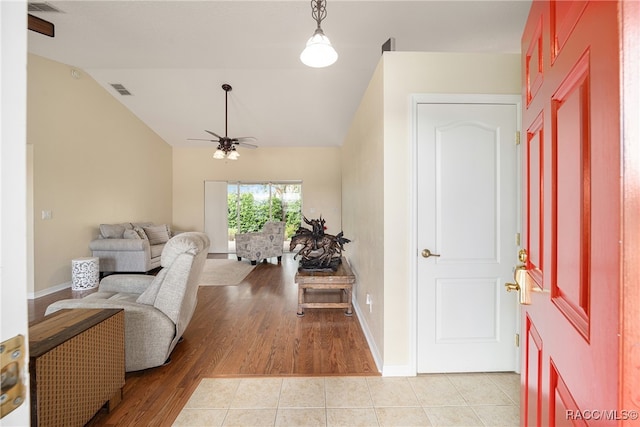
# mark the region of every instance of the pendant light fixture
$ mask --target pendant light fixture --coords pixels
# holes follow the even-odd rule
[[[317,27],[311,38],[307,41],[306,46],[300,56],[300,60],[306,65],[311,67],[318,68],[326,67],[334,63],[338,59],[338,54],[332,46],[328,38],[324,33],[321,27],[321,22],[326,16],[326,0],[311,0],[312,16],[317,23]]]

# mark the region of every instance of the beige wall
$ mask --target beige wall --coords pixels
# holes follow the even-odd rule
[[[31,294],[69,282],[71,259],[91,255],[87,245],[97,234],[97,227],[101,223],[143,220],[172,223],[172,188],[171,147],[100,86],[87,74],[81,71],[80,79],[72,78],[70,66],[48,60],[39,56],[28,55],[27,138],[33,154],[29,172],[33,180],[34,285],[27,291]],[[44,209],[52,212],[52,220],[43,220],[41,214]]]
[[[241,158],[236,161],[212,159],[215,146],[203,148],[173,148],[173,221],[176,229],[204,231],[204,181],[234,181],[257,182],[303,180],[303,212],[309,219],[321,216],[326,219],[327,232],[334,234],[341,230],[341,168],[340,149],[336,147],[313,148],[287,147],[260,147],[254,150],[240,148]],[[349,232],[345,230],[347,238]]]
[[[327,221],[328,232],[335,233],[341,230],[341,161],[339,148],[260,148],[252,151],[242,150],[240,160],[235,162],[216,161],[212,158],[213,148],[172,148],[85,73],[81,71],[81,79],[72,79],[70,66],[29,54],[28,75],[28,169],[33,189],[28,193],[32,204],[33,220],[29,232],[33,234],[33,266],[30,270],[31,283],[27,288],[31,298],[69,283],[71,259],[91,255],[87,245],[97,234],[97,226],[101,223],[148,220],[160,223],[171,223],[176,229],[204,230],[204,180],[237,181],[268,181],[303,180],[303,213],[309,217],[323,216]],[[52,211],[52,220],[41,220],[42,210]]]
[[[359,217],[374,218],[370,225],[383,235],[377,250],[368,248],[364,254],[355,255],[359,277],[358,297],[360,306],[365,308],[362,293],[368,286],[374,294],[374,311],[383,309],[383,325],[375,315],[364,316],[376,345],[382,354],[385,374],[409,374],[415,359],[414,302],[412,298],[411,287],[415,276],[411,270],[411,258],[417,256],[417,249],[412,247],[414,204],[412,193],[415,168],[411,154],[413,145],[411,130],[411,95],[429,93],[502,94],[520,94],[520,54],[474,54],[387,52],[383,56],[356,116],[344,146],[345,157],[349,151],[374,150],[378,152],[361,157],[352,157],[359,165],[345,163],[345,169],[349,167],[360,171],[359,179],[345,179],[342,198],[347,199],[358,192],[360,200],[375,200],[383,194],[382,213],[377,211],[379,203],[370,205],[376,212],[363,212]],[[362,240],[369,230],[361,226],[353,238]],[[348,212],[345,205],[344,219],[357,216],[352,212]],[[374,129],[375,138],[365,132],[367,125]],[[372,256],[378,257],[366,263],[362,260]],[[379,132],[383,133],[383,144],[379,143]],[[378,277],[381,271],[383,275],[382,285]],[[362,278],[366,278],[367,284],[362,284]],[[380,115],[380,102],[384,111]],[[371,179],[367,179],[367,169]]]
[[[384,115],[383,106],[383,67],[381,61],[376,69],[350,127],[342,148],[343,164],[342,198],[344,227],[352,241],[348,246],[347,257],[357,277],[357,284],[355,288],[355,297],[361,310],[362,321],[376,344],[371,346],[374,356],[379,362],[384,341],[384,292],[385,288],[384,275],[384,241],[383,237],[384,223],[384,203],[385,199],[383,173]],[[371,312],[365,304],[367,293],[371,296],[372,301]]]

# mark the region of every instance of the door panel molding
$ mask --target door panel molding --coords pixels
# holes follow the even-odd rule
[[[496,342],[500,341],[500,314],[497,308],[500,304],[500,296],[503,286],[499,278],[471,277],[457,278],[438,279],[436,283],[436,334],[435,339],[438,344]],[[468,313],[471,305],[481,305],[492,315],[476,321],[474,325],[473,335],[463,335],[463,331],[457,330],[457,321]]]
[[[527,315],[525,320],[524,369],[522,373],[525,377],[521,379],[523,386],[523,401],[521,405],[521,419],[526,421],[523,425],[530,426],[542,426],[542,394],[543,344],[542,339],[530,317]],[[535,411],[530,409],[535,408]]]
[[[587,427],[588,425],[584,419],[580,415],[580,410],[567,385],[558,371],[552,358],[550,360],[550,384],[551,392],[549,395],[549,412],[552,418],[548,420],[548,425],[557,425],[563,421],[566,421],[566,425],[574,427],[579,426]],[[597,415],[602,410],[596,410]]]
[[[589,85],[589,50],[587,50],[575,64],[552,97],[551,103],[552,147],[553,200],[552,233],[552,280],[551,289],[552,301],[588,342],[589,339],[590,320],[589,307],[591,283],[590,277],[591,242],[591,201],[590,138],[589,119],[591,111]],[[574,156],[577,151],[582,156]]]
[[[436,205],[440,208],[436,213],[436,247],[447,256],[436,260],[437,263],[483,263],[490,262],[499,263],[500,245],[499,189],[500,163],[499,154],[500,130],[476,121],[458,121],[436,127],[436,171]],[[444,211],[451,212],[447,205],[458,204],[460,200],[467,200],[470,207],[474,209],[473,224],[464,220],[469,218],[465,215],[448,216],[443,214]],[[468,251],[468,246],[460,245],[472,233],[482,233],[484,245],[480,248],[475,247],[473,251]],[[473,199],[480,194],[491,194],[492,198],[491,203],[482,208],[480,203]],[[478,130],[482,131],[480,136],[475,132],[472,145],[465,138],[463,147],[459,141],[463,135]],[[445,194],[442,190],[446,185],[449,191]],[[459,156],[460,151],[465,153],[465,159]],[[464,173],[464,180],[459,179]],[[480,162],[480,157],[486,161]],[[456,167],[450,167],[455,162]],[[479,222],[483,225],[478,227]]]
[[[542,17],[540,17],[538,23],[526,52],[525,59],[525,78],[526,84],[525,88],[526,106],[528,107],[530,103],[535,96],[542,85],[544,73],[543,43],[542,30],[543,26]]]
[[[541,111],[527,130],[526,145],[524,151],[525,195],[525,212],[534,212],[538,219],[531,222],[531,216],[527,215],[527,220],[524,226],[525,245],[528,255],[526,263],[528,273],[540,288],[544,289],[543,277],[544,263],[544,236],[542,232],[545,228],[543,211],[545,207],[544,200],[544,172],[548,166],[544,164],[545,155],[544,148],[545,144],[544,125],[544,117]]]
[[[552,0],[550,5],[551,37],[551,64],[559,54],[572,33],[580,17],[587,6],[588,0],[583,0],[568,2],[565,0]]]

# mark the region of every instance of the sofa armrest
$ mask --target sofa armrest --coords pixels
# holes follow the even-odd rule
[[[117,239],[97,239],[90,242],[89,247],[92,251],[142,251],[149,247],[149,243],[148,240],[142,239]]]
[[[57,301],[47,307],[46,315],[62,309],[124,309],[125,321],[125,371],[130,372],[162,365],[169,356],[172,349],[171,344],[173,340],[177,341],[175,324],[163,313],[152,306],[122,300],[81,298],[83,299],[70,299]]]
[[[129,293],[142,294],[149,286],[155,278],[155,276],[140,274],[113,274],[102,279],[99,286],[99,291],[103,291],[119,293]]]

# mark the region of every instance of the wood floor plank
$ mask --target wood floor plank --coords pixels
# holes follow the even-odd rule
[[[349,317],[344,315],[344,309],[306,309],[304,318],[297,317],[297,287],[293,280],[298,264],[286,253],[281,264],[272,263],[260,264],[238,286],[202,286],[198,292],[198,303],[193,317],[181,341],[173,351],[170,363],[164,366],[137,372],[127,373],[122,402],[109,413],[104,408],[90,422],[88,426],[171,425],[202,378],[245,376],[284,376],[379,375],[374,361],[356,315]],[[29,302],[29,322],[41,319],[47,306],[56,300],[78,296],[68,289]],[[319,301],[336,301],[337,293],[323,291],[309,296]],[[210,256],[226,258],[226,254]]]

